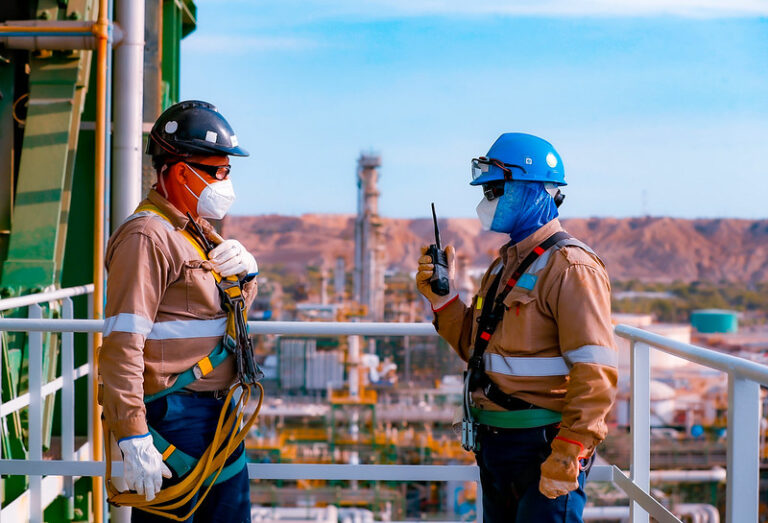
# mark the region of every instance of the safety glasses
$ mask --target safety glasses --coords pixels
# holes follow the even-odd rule
[[[511,168],[519,168],[524,174],[527,171],[521,166],[513,164],[506,164],[497,159],[481,157],[471,159],[471,166],[472,180],[475,180],[482,175],[488,173],[492,167],[497,167],[503,171],[505,180],[510,181],[513,179]]]
[[[221,181],[225,179],[229,176],[231,169],[231,165],[211,165],[198,163],[188,162],[183,162],[186,164],[202,171],[212,178],[214,178]]]
[[[489,201],[492,201],[497,198],[502,197],[504,193],[504,189],[505,181],[499,181],[482,185],[484,197]]]

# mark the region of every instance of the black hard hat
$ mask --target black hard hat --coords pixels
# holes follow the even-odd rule
[[[248,152],[239,146],[237,138],[232,128],[215,106],[207,102],[191,100],[177,103],[163,112],[154,124],[149,136],[146,153],[152,156],[156,167],[163,162],[163,158],[172,157],[184,158],[193,155],[215,155],[248,156]]]

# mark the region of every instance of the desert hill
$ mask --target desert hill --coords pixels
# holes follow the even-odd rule
[[[612,278],[616,280],[637,279],[647,281],[692,281],[696,280],[753,282],[768,281],[768,220],[716,219],[700,219],[692,220],[661,217],[595,218],[562,220],[566,230],[592,247],[605,261]],[[336,256],[343,256],[350,268],[354,249],[354,215],[305,214],[299,217],[272,215],[229,217],[225,225],[225,236],[239,238],[256,256],[262,265],[282,264],[301,271],[307,264],[319,265],[325,261],[331,268]],[[427,219],[393,219],[383,218],[383,229],[389,268],[404,271],[414,271],[419,245],[432,242],[432,222]],[[481,231],[479,221],[472,218],[449,218],[440,220],[443,242],[455,244],[458,253],[468,254],[472,267],[485,267],[507,239],[506,235]]]

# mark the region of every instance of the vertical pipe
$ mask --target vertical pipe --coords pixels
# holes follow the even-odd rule
[[[42,460],[42,366],[43,332],[28,332],[29,355],[28,366],[28,385],[30,397],[28,426],[29,430],[29,459],[36,461]],[[43,523],[42,488],[42,475],[29,476],[30,490],[29,519],[30,523]],[[28,306],[28,318],[42,319],[42,308],[37,304]]]
[[[114,120],[112,186],[111,225],[114,230],[130,215],[141,200],[142,146],[143,98],[143,63],[145,6],[143,1],[117,0],[115,21],[123,30],[123,39],[115,49],[114,58]]]
[[[630,349],[631,416],[630,421],[632,444],[630,475],[633,482],[647,494],[650,488],[650,346],[644,343],[631,341]],[[649,514],[634,501],[630,506],[630,523],[649,523]]]
[[[758,521],[759,477],[760,389],[758,383],[729,374],[728,379],[728,431],[726,506],[726,523],[736,523],[750,521]]]
[[[93,319],[103,319],[104,293],[104,224],[106,153],[106,136],[109,131],[106,112],[107,102],[107,68],[109,44],[109,29],[108,4],[107,0],[99,0],[99,10],[98,19],[93,28],[97,41],[96,108],[95,126],[94,179],[94,215],[93,280],[94,284]],[[102,333],[94,333],[92,376],[93,388],[92,405],[93,457],[95,461],[103,461],[102,442],[103,437],[100,423],[101,411],[97,401],[98,379],[98,362],[96,352],[102,341]],[[104,510],[103,478],[95,475],[92,479],[93,493],[93,510],[95,523],[103,523]]]
[[[73,414],[75,409],[74,394],[74,335],[72,331],[62,333],[61,337],[62,343],[62,358],[61,365],[63,382],[62,387],[61,405],[62,433],[62,460],[67,461],[74,461],[74,418]],[[67,501],[67,516],[70,520],[74,520],[74,479],[71,475],[64,478],[64,495]],[[74,319],[72,298],[65,298],[62,302],[62,315],[64,319]]]

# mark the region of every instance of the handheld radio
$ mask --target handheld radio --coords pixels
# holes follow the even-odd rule
[[[448,294],[450,290],[447,257],[445,251],[441,249],[441,243],[440,236],[434,203],[431,204],[435,234],[435,243],[429,246],[426,254],[430,256],[434,265],[434,271],[429,281],[432,292],[440,296],[444,296]]]

